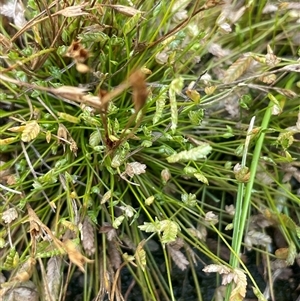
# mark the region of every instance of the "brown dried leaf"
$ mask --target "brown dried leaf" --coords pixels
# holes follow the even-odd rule
[[[63,243],[53,235],[52,231],[45,225],[43,224],[29,204],[27,202],[26,206],[28,211],[28,217],[30,224],[30,232],[32,236],[37,235],[39,234],[41,230],[47,234],[52,240],[52,241],[59,250],[61,254],[65,254],[65,252],[63,248]]]
[[[2,53],[5,54],[9,51],[10,51],[10,50],[13,46],[12,42],[7,37],[0,33],[0,48]]]
[[[71,240],[66,240],[66,241],[62,243],[64,249],[68,255],[71,262],[78,266],[81,271],[84,272],[85,272],[83,265],[86,263],[91,263],[95,261],[89,259],[81,254],[77,248],[76,244]]]
[[[72,58],[77,62],[75,63],[83,63],[88,59],[89,55],[89,53],[79,41],[73,41],[71,45],[69,47],[65,55]]]
[[[129,82],[132,87],[133,93],[133,101],[135,108],[135,112],[139,112],[142,109],[146,102],[148,95],[148,91],[145,80],[145,74],[140,70],[138,70],[131,74],[129,78]]]
[[[252,58],[250,55],[243,55],[235,62],[228,68],[223,79],[223,83],[226,84],[232,83],[234,81],[244,74],[250,65],[253,59]]]
[[[89,218],[87,217],[85,217],[82,227],[82,245],[84,249],[86,254],[89,256],[93,255],[95,252],[95,239],[93,226]]]
[[[83,3],[85,4],[71,6],[67,7],[66,8],[59,11],[54,14],[55,15],[62,15],[66,17],[72,17],[84,15],[87,15],[88,13],[82,10],[87,4],[88,3]]]
[[[87,89],[85,88],[69,86],[60,86],[62,87],[55,88],[52,92],[58,95],[64,96],[66,95],[70,95],[74,97],[77,95],[80,97],[84,96],[87,91]]]
[[[20,268],[17,273],[12,279],[12,281],[16,281],[23,282],[27,281],[31,278],[36,261],[34,258],[30,257]]]

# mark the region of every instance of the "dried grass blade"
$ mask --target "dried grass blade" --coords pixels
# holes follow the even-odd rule
[[[131,74],[129,78],[129,82],[132,87],[133,91],[133,102],[135,107],[135,111],[136,113],[140,111],[142,109],[146,102],[148,96],[148,92],[145,79],[145,74],[140,70],[138,70]]]

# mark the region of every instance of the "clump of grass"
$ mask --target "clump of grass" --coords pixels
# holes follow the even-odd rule
[[[300,179],[297,149],[299,130],[299,46],[292,37],[297,25],[289,7],[277,6],[278,12],[267,13],[266,2],[246,4],[242,6],[216,1],[174,1],[170,3],[151,1],[121,1],[117,4],[92,2],[83,3],[51,3],[28,1],[25,13],[28,22],[13,35],[7,26],[1,27],[2,63],[0,78],[1,88],[1,217],[1,267],[7,277],[1,291],[3,298],[8,298],[16,288],[32,290],[32,299],[66,300],[78,268],[84,273],[81,300],[129,300],[138,287],[141,300],[174,300],[191,295],[198,300],[209,300],[199,282],[204,272],[216,272],[222,275],[222,281],[216,276],[216,296],[232,300],[242,300],[248,292],[246,275],[259,300],[267,299],[275,280],[272,269],[279,260],[283,267],[292,265],[299,250],[299,199],[293,181]],[[253,248],[259,258],[265,258],[269,281],[265,294],[239,255]],[[192,292],[176,287],[175,282],[188,281],[184,273],[176,274],[176,270],[191,271]],[[266,228],[278,230],[282,239],[281,247],[265,232]],[[228,284],[227,293],[220,284]]]

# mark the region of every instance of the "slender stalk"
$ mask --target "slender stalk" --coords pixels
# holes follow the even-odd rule
[[[235,217],[233,223],[234,227],[233,236],[232,247],[235,253],[231,253],[230,262],[231,267],[234,268],[238,267],[239,263],[239,259],[238,257],[240,253],[244,231],[251,202],[252,189],[254,184],[256,173],[257,167],[259,163],[260,156],[262,147],[264,142],[265,132],[268,126],[271,116],[272,104],[271,101],[266,109],[263,120],[262,120],[260,136],[259,136],[255,147],[251,164],[250,169],[250,177],[245,189],[245,195],[244,192],[244,183],[239,183],[238,191],[236,209]],[[226,295],[226,301],[229,300],[231,286],[230,285]],[[243,158],[243,165],[245,162],[245,158]]]

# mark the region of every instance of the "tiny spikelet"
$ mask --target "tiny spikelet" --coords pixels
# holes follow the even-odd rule
[[[245,239],[245,243],[250,250],[253,245],[261,245],[266,247],[268,244],[272,243],[272,240],[270,236],[262,232],[260,232],[255,230],[251,230],[246,234]]]
[[[135,16],[136,14],[140,14],[143,12],[134,8],[135,7],[120,5],[111,5],[107,4],[106,6],[113,8],[113,9],[122,14],[130,17]]]
[[[186,95],[192,100],[196,103],[199,103],[200,99],[200,95],[198,91],[193,89],[190,89],[186,90]]]
[[[20,126],[18,126],[9,128],[7,129],[11,132],[15,132],[16,133],[23,132],[26,126],[24,125]]]
[[[178,114],[177,103],[176,94],[180,93],[183,87],[184,81],[183,83],[183,78],[175,78],[171,83],[169,89],[170,110],[171,112],[171,129],[174,134],[175,132],[177,127],[178,119]]]
[[[47,263],[47,283],[49,292],[51,292],[51,296],[54,297],[54,300],[58,300],[58,298],[60,290],[62,271],[61,273],[62,258],[58,256],[54,256],[49,259]]]
[[[252,61],[252,57],[250,56],[244,55],[241,57],[229,67],[224,76],[223,81],[224,84],[228,84],[231,83],[237,79],[242,75],[243,75],[250,65]]]
[[[122,241],[129,249],[134,250],[136,249],[136,245],[134,243],[130,238],[129,236],[128,236],[124,233],[122,236]]]
[[[113,228],[111,224],[106,222],[103,222],[103,226],[100,227],[100,231],[98,232],[102,233],[106,233],[107,237],[108,240],[111,241],[117,236],[117,232],[116,232],[115,228]]]
[[[117,247],[117,245],[116,240],[109,241],[109,240],[107,241],[108,247],[108,251],[109,249],[108,255],[110,259],[111,264],[114,266],[115,270],[116,270],[120,267],[122,262],[120,253]]]
[[[89,144],[93,147],[98,146],[100,143],[101,139],[101,135],[99,131],[96,131],[92,132],[89,138]]]
[[[206,158],[207,155],[212,151],[212,147],[207,143],[202,143],[202,145],[201,145],[189,150],[176,153],[166,158],[169,163],[174,163],[179,161],[183,162],[201,159]]]
[[[213,224],[214,225],[218,223],[219,222],[218,217],[216,214],[211,211],[210,211],[206,213],[205,216],[205,221]]]
[[[166,91],[162,89],[157,99],[156,100],[156,110],[153,119],[153,124],[156,124],[161,118],[163,113],[164,107],[165,109],[166,97]]]
[[[122,215],[114,219],[112,226],[116,229],[118,229],[118,228],[122,223],[125,218],[125,217],[126,216]]]
[[[270,85],[274,83],[277,77],[276,74],[270,74],[268,75],[263,75],[258,78],[261,81],[269,85]]]
[[[145,171],[147,166],[145,164],[141,164],[141,163],[135,161],[135,162],[128,163],[126,166],[125,173],[126,174],[131,178],[135,175],[139,175],[144,173],[147,171]]]
[[[4,211],[3,210],[2,216],[2,220],[6,223],[10,223],[18,217],[18,214],[15,208],[10,208],[8,209]]]
[[[228,274],[231,272],[230,268],[224,265],[220,264],[211,264],[206,266],[202,269],[202,270],[207,273],[216,272],[222,275],[223,274],[227,275]]]
[[[163,243],[168,243],[176,240],[177,235],[179,227],[175,222],[169,220],[165,220],[161,222],[161,224],[163,233],[161,241]]]
[[[22,132],[21,139],[24,142],[29,142],[36,138],[38,135],[40,131],[40,127],[36,120],[32,121],[31,121],[26,124],[25,127],[24,131]]]
[[[3,265],[3,268],[9,270],[14,268],[18,265],[19,261],[19,255],[15,248],[11,248],[9,254],[7,256],[5,261]]]
[[[80,118],[74,116],[63,112],[57,112],[57,114],[60,118],[70,122],[73,123],[78,124],[80,122]]]
[[[11,138],[0,139],[0,146],[4,145],[8,145],[15,142],[16,140],[17,142],[17,138],[13,137],[9,137]]]
[[[230,301],[240,301],[244,300],[246,293],[247,279],[245,273],[241,270],[237,268],[233,271],[234,276],[233,279],[236,284],[236,286],[231,292],[230,297]]]
[[[290,243],[288,250],[288,252],[287,256],[286,261],[288,265],[292,265],[294,262],[297,255],[297,251],[296,247],[294,243]]]
[[[178,268],[182,270],[182,271],[186,269],[189,264],[189,262],[186,258],[184,254],[179,250],[177,250],[168,245],[167,247],[170,255],[174,262],[177,266]]]
[[[95,251],[94,230],[89,218],[87,217],[84,218],[82,229],[82,245],[84,249],[86,254],[89,256],[93,255],[95,252]]]
[[[138,244],[135,254],[135,257],[138,264],[141,268],[144,272],[145,271],[146,263],[146,253],[143,247],[145,243],[145,239]]]

